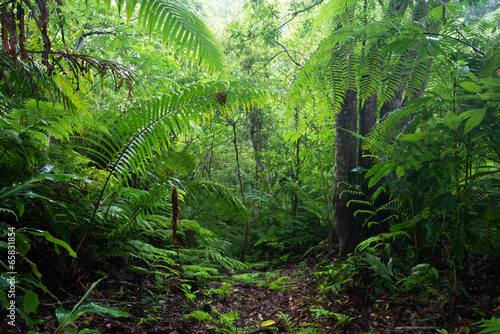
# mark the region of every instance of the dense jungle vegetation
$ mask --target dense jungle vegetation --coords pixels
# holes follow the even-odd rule
[[[0,333],[500,333],[500,0],[173,0],[0,0],[0,304]]]

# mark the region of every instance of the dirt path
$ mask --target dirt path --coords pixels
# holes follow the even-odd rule
[[[86,313],[70,326],[78,329],[77,333],[85,328],[93,329],[101,333],[159,333],[182,334],[211,333],[411,333],[437,333],[438,329],[447,328],[450,306],[446,300],[420,300],[403,293],[392,296],[386,295],[371,299],[366,291],[351,285],[336,294],[328,294],[317,288],[321,285],[309,268],[293,268],[280,271],[267,273],[255,272],[235,272],[223,275],[215,282],[198,285],[185,283],[181,285],[177,279],[163,281],[154,275],[138,278],[129,277],[125,280],[111,279],[105,281],[94,290],[86,302],[97,302],[129,312],[131,317],[114,318],[109,315]],[[34,326],[35,331],[53,333],[58,323],[54,315],[57,304],[44,304],[41,311],[44,324]],[[456,307],[458,324],[469,325],[472,321],[468,320],[470,299],[461,302],[457,299]],[[474,300],[480,305],[489,295],[478,290]],[[68,310],[79,301],[75,298],[66,300],[62,306]],[[26,327],[17,332],[28,332]]]

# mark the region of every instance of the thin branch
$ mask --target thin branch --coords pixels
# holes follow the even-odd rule
[[[291,18],[279,26],[275,28],[273,28],[272,32],[273,32],[280,29],[294,19],[297,15],[306,11],[322,3],[325,0],[321,0],[316,3],[302,10],[297,11],[293,13]],[[255,38],[260,35],[262,35],[262,32],[258,34],[254,35],[247,39],[241,41],[244,43]],[[271,28],[273,26],[264,19],[257,13],[257,14],[262,21],[268,26]]]
[[[92,31],[85,33],[81,35],[80,36],[75,47],[75,52],[79,51],[80,47],[82,46],[84,41],[86,37],[94,35],[95,35],[116,34],[117,30],[116,29],[113,31]]]
[[[322,3],[325,0],[321,0],[316,3],[302,10],[297,11],[293,13],[291,18],[273,30],[274,31],[281,29],[284,26],[294,19],[297,15],[306,11]]]
[[[251,73],[255,74],[269,65],[275,58],[281,54],[286,52],[286,49],[285,51],[281,51],[276,54],[263,66],[259,69]],[[289,50],[287,51],[292,51],[301,54],[303,57],[303,55],[300,51],[294,50]]]
[[[302,65],[293,59],[289,52],[289,51],[293,51],[298,53],[302,55],[303,59],[304,58],[303,54],[298,51],[294,50],[289,50],[279,42],[276,40],[275,42],[280,46],[282,47],[289,57],[291,61],[295,64],[300,67]]]
[[[484,57],[485,55],[484,53],[475,46],[468,42],[454,37],[441,34],[438,33],[426,32],[425,31],[424,35],[431,35],[443,37],[452,39],[466,45],[470,47],[477,53]]]

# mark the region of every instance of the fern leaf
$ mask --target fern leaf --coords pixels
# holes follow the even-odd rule
[[[182,4],[174,0],[144,0],[140,2],[138,17],[138,25],[142,31],[146,32],[149,36],[156,35],[161,39],[163,45],[167,44],[174,54],[179,54],[189,63],[196,59],[198,65],[204,67],[209,73],[221,73],[227,81],[228,75],[224,65],[224,55],[220,49],[219,44],[213,35],[202,20],[192,13],[187,10]],[[127,19],[130,20],[139,0],[125,0],[125,8]],[[119,11],[121,2],[117,2]]]

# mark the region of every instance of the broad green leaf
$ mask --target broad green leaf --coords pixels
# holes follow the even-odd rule
[[[30,242],[29,240],[24,234],[20,233],[16,233],[15,237],[16,239],[16,246],[19,250],[21,254],[26,255],[30,248]]]
[[[427,132],[417,132],[419,133],[408,134],[404,135],[402,139],[402,140],[411,142],[416,141],[427,138],[431,138],[435,136],[436,134],[437,133]]]
[[[66,320],[69,316],[71,312],[63,309],[61,308],[57,308],[55,312],[55,315],[59,323],[61,324],[66,321]]]
[[[462,112],[459,116],[459,117],[461,121],[470,117],[478,111],[482,109],[484,108],[482,108],[480,109],[476,109],[468,110],[464,112]]]
[[[500,92],[491,91],[487,91],[479,96],[481,100],[488,101],[500,101]]]
[[[39,279],[36,279],[31,275],[29,274],[25,275],[23,275],[23,280],[26,282],[35,286],[58,301],[56,296],[53,295],[44,284],[41,283]],[[40,276],[39,278],[42,276],[40,274]]]
[[[18,201],[15,202],[16,210],[17,208],[19,212],[19,216],[20,218],[23,214],[25,210],[25,208],[24,204]]]
[[[451,129],[456,131],[458,129],[460,122],[460,118],[455,113],[451,112],[449,112],[449,113],[445,115],[444,120],[443,118],[445,124]]]
[[[403,166],[398,166],[396,169],[396,174],[398,178],[400,178],[404,175],[405,171],[405,167]]]
[[[59,239],[52,236],[48,231],[34,230],[28,230],[28,234],[29,233],[36,236],[43,236],[46,240],[51,242],[55,245],[56,249],[56,252],[59,253],[57,246],[58,245],[64,248],[68,251],[70,256],[77,258],[77,254],[73,251],[70,245],[69,245],[65,242]]]
[[[466,82],[461,82],[459,85],[463,88],[468,91],[479,93],[481,92],[481,90],[478,84],[468,81],[464,81]]]
[[[106,314],[110,315],[114,317],[130,317],[130,314],[115,307],[106,306],[91,302],[91,303],[85,305],[81,305],[76,311],[79,315],[79,316],[85,313],[89,312],[101,314]]]
[[[23,306],[26,313],[37,313],[37,307],[38,307],[40,303],[38,297],[38,295],[32,290],[28,290],[24,296],[24,302]]]
[[[478,78],[471,72],[469,72],[468,75],[468,77],[472,80],[477,83],[479,82]]]
[[[479,109],[470,116],[465,125],[464,129],[464,133],[468,133],[478,125],[479,125],[484,118],[484,117],[486,113],[486,108],[482,108],[480,109]]]
[[[496,78],[491,77],[487,78],[484,78],[480,80],[486,88],[487,87],[500,87],[500,78]]]
[[[379,182],[383,177],[392,172],[394,167],[394,163],[390,162],[392,163],[387,163],[373,176],[370,179],[368,186],[370,188]]]

